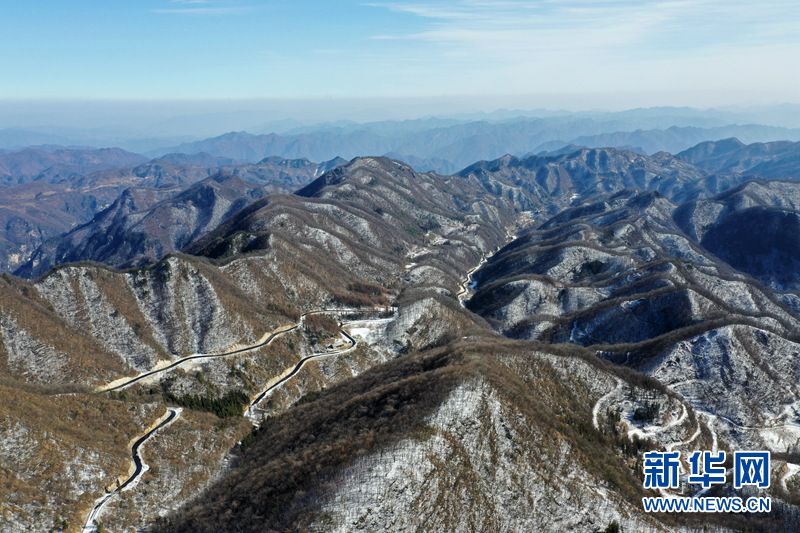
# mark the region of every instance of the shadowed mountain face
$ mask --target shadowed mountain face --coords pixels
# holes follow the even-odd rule
[[[631,187],[656,190],[677,199],[713,194],[743,180],[738,174],[717,176],[664,153],[652,157],[614,149],[581,149],[570,153],[550,156],[533,156],[523,159],[507,156],[496,161],[475,163],[458,174],[468,191],[484,190],[494,197],[504,197],[518,209],[529,211],[539,219],[557,212],[578,199]],[[178,249],[171,238],[161,244],[161,237],[142,229],[142,239],[131,250],[118,239],[109,241],[104,254],[93,253],[95,246],[83,247],[73,238],[64,238],[60,244],[48,243],[36,259],[31,256],[36,247],[69,222],[74,225],[86,219],[75,217],[85,209],[66,216],[63,223],[44,225],[48,232],[37,233],[37,219],[15,214],[14,225],[27,228],[24,232],[9,230],[10,234],[17,235],[9,246],[9,254],[14,254],[12,264],[19,274],[29,276],[41,273],[68,257],[72,260],[101,260],[114,265],[135,264],[142,247],[151,249],[144,255],[158,257],[159,249],[165,253]],[[100,172],[75,180],[69,190],[108,191],[101,201],[133,183],[141,187],[165,188],[188,185],[209,176],[214,168],[172,163],[166,160],[156,159],[131,169]],[[227,166],[223,170],[248,181],[265,185],[265,192],[292,192],[326,171],[342,164],[344,160],[336,159],[319,165],[303,160],[287,160],[277,157],[269,157],[256,164]],[[429,198],[424,190],[418,189],[413,193],[423,210],[436,211],[443,197]],[[191,162],[222,162],[208,155],[184,156],[177,154],[167,159]],[[381,209],[379,197],[364,199],[375,209]],[[458,193],[452,198],[460,207],[468,196]],[[418,174],[420,183],[431,179],[432,174]],[[65,192],[49,201],[56,207]],[[351,189],[349,184],[335,194],[340,196]],[[115,241],[124,249],[117,252],[111,250]],[[306,188],[300,195],[313,195],[315,190]],[[439,176],[440,182],[455,183],[453,179]],[[19,264],[30,259],[40,266]],[[313,186],[319,188],[327,182],[321,181]],[[337,175],[333,174],[325,179],[335,180]],[[81,228],[81,236],[87,231]]]
[[[714,142],[705,142],[679,153],[678,157],[694,164],[712,171],[721,173],[736,172],[761,176],[772,179],[796,179],[800,177],[800,143],[787,141],[779,141],[746,145],[735,138]]]
[[[715,170],[721,170],[727,167],[731,154],[736,152],[747,145],[735,138],[730,138],[718,141],[708,141],[700,143],[677,154],[677,157],[704,168],[712,168]]]
[[[184,189],[128,189],[107,209],[100,213],[89,223],[79,227],[64,236],[50,240],[40,246],[27,263],[17,270],[16,274],[28,278],[38,277],[57,265],[69,262],[94,261],[121,267],[137,266],[155,262],[165,255],[179,250],[217,226],[225,219],[254,200],[267,194],[264,188],[230,175],[218,174]]]
[[[588,346],[600,357],[643,371],[690,399],[695,408],[715,416],[723,415],[741,425],[757,425],[789,404],[796,410],[800,396],[796,383],[795,354],[800,346],[796,294],[774,294],[770,289],[718,259],[703,246],[708,242],[726,242],[734,259],[753,262],[750,252],[788,257],[797,252],[797,239],[789,236],[797,226],[796,216],[763,208],[745,209],[706,232],[701,245],[687,236],[671,218],[677,207],[657,193],[639,194],[628,191],[570,208],[503,249],[477,274],[480,288],[468,305],[509,337]],[[736,240],[748,234],[748,226],[761,223],[775,234],[768,239],[749,238],[747,246]],[[765,259],[757,264],[775,277],[784,272],[784,266],[768,267]],[[739,436],[760,443],[753,434]],[[762,351],[767,345],[772,347],[768,358]]]
[[[584,515],[591,492],[569,485],[582,504],[551,506],[565,498],[535,488],[559,477],[537,458],[562,454],[570,458],[561,475],[579,475],[589,486],[599,482],[614,495],[616,513],[625,511],[630,529],[678,527],[637,521],[641,482],[634,469],[617,469],[615,446],[693,449],[724,441],[734,448],[784,450],[800,407],[798,315],[791,309],[793,294],[780,295],[722,261],[685,233],[674,220],[679,207],[659,193],[627,189],[577,202],[503,248],[474,276],[479,288],[468,305],[498,332],[518,340],[493,338],[480,328],[444,348],[429,350],[379,367],[267,422],[230,476],[168,521],[159,522],[153,531],[317,530],[346,531],[356,522],[378,529],[435,525],[443,531],[458,530],[456,524],[512,523],[533,529],[588,522]],[[406,208],[448,205],[466,190],[442,192],[453,183],[435,176],[419,176],[391,161],[364,159],[326,175],[298,193],[307,199],[302,210],[276,199],[227,222],[223,233],[209,235],[201,252],[223,251],[236,258],[236,242],[252,243],[251,252],[289,238],[277,228],[287,229],[302,242],[335,221],[333,233],[343,236],[360,206],[388,205],[381,216],[395,225]],[[380,249],[408,239],[369,219],[375,234],[396,235],[396,241],[376,241],[361,229],[364,241]],[[600,498],[590,506],[606,525],[617,513],[605,514],[610,500]],[[351,264],[363,275],[374,276],[380,266],[361,258]],[[329,241],[320,251],[342,262],[349,254]],[[446,255],[446,248],[429,247],[429,262]],[[511,512],[528,500],[538,502],[519,517]],[[505,490],[526,497],[511,501],[495,496]],[[464,179],[491,191],[494,187],[468,174]],[[531,190],[507,177],[497,185]],[[591,476],[598,471],[617,473],[600,481]],[[603,393],[609,408],[593,409]],[[629,433],[614,424],[618,415]],[[414,517],[402,511],[416,504]],[[420,183],[429,203],[414,188]],[[422,319],[418,327],[431,326],[431,319]],[[562,450],[548,436],[558,435]],[[786,514],[775,523],[792,523]],[[322,218],[320,210],[336,215]]]
[[[564,211],[536,230],[527,233],[499,253],[477,274],[481,287],[469,306],[498,323],[510,335],[586,345],[599,345],[641,342],[700,322],[738,314],[750,315],[755,311],[748,302],[738,309],[738,300],[719,295],[707,277],[733,278],[733,270],[683,233],[671,216],[677,207],[657,193],[638,194],[634,191],[624,191],[599,201],[588,202]],[[775,299],[769,291],[752,280],[750,292],[758,291],[761,303]],[[619,318],[629,314],[641,319],[630,323]],[[770,312],[785,315],[776,302]]]
[[[677,201],[713,195],[741,182],[744,178],[738,174],[716,175],[665,153],[648,156],[612,148],[594,149],[581,148],[567,153],[541,156],[530,156],[523,159],[509,156],[490,162],[479,162],[461,171],[458,175],[482,181],[491,176],[494,180],[502,180],[524,191],[532,199],[531,208],[538,219],[543,220],[538,214],[552,216],[569,205],[600,194],[616,192],[628,188],[657,191]]]
[[[456,178],[451,187],[464,197],[458,201],[442,189],[448,185],[434,176],[415,184],[416,175],[405,166],[385,160],[356,160],[340,184],[346,194],[334,199],[335,187],[322,188],[318,199],[279,195],[263,199],[236,216],[256,238],[249,253],[231,253],[222,263],[183,255],[168,257],[153,266],[122,272],[87,263],[68,265],[48,272],[34,284],[9,276],[1,281],[0,367],[11,384],[6,399],[26,383],[35,384],[33,404],[57,408],[61,399],[48,398],[53,386],[72,383],[90,387],[153,368],[157,363],[194,353],[222,352],[239,343],[254,343],[266,334],[299,320],[300,311],[341,306],[388,305],[404,289],[396,316],[375,350],[363,342],[352,354],[332,361],[337,371],[312,369],[297,378],[304,389],[312,390],[364,371],[411,345],[425,346],[474,330],[477,322],[451,296],[466,264],[476,264],[482,254],[499,245],[506,236],[502,223],[515,219],[513,204],[505,199],[477,199],[471,192],[484,194],[477,184],[463,190]],[[46,417],[27,418],[23,411],[3,409],[15,423],[13,434],[5,434],[0,459],[5,466],[25,446],[41,454],[41,436],[49,431],[64,446],[49,455],[59,462],[51,466],[60,499],[45,513],[50,524],[58,514],[77,524],[94,499],[94,489],[113,484],[131,438],[130,423],[116,426],[118,397],[77,393],[90,404],[72,418],[93,431],[97,424],[82,422],[116,416],[99,429],[117,444],[100,441],[86,447],[92,458],[73,452],[73,439]],[[275,374],[296,363],[295,356],[315,350],[300,329],[262,350],[202,365],[203,383],[181,369],[143,388],[128,391],[131,402],[150,406],[130,413],[145,426],[160,414],[151,400],[165,390],[203,395],[226,391],[257,391]],[[187,501],[219,474],[218,462],[248,431],[240,418],[218,424],[209,413],[186,412],[178,431],[151,445],[148,463],[159,466],[157,479],[168,482],[176,503]],[[3,501],[15,501],[9,531],[43,509],[35,498],[42,474],[34,464],[13,459],[14,494],[0,486]],[[127,524],[138,521],[139,511],[153,517],[162,504],[151,499],[155,491],[137,492],[136,513],[109,511],[106,523]],[[132,193],[109,214],[109,228],[139,213],[140,199]],[[359,205],[357,187],[386,210],[382,216],[370,205]],[[442,198],[445,204],[431,212],[420,205],[436,207],[423,193]],[[236,242],[236,236],[221,232],[233,219],[206,241],[213,244],[218,236]],[[90,469],[83,477],[64,475],[64,471]],[[290,386],[286,403],[295,403],[295,387]],[[172,462],[173,452],[182,454],[183,467]],[[116,446],[113,453],[99,454],[101,446]],[[159,454],[157,446],[166,442],[169,450]]]
[[[83,245],[77,237],[64,235],[71,230],[79,231],[76,235],[99,234],[108,215],[103,216],[101,221],[91,221],[95,215],[105,209],[119,210],[111,204],[125,191],[133,186],[128,199],[121,203],[129,213],[148,209],[157,202],[175,195],[197,182],[205,179],[220,171],[215,167],[197,165],[201,163],[226,164],[221,170],[248,182],[262,190],[258,197],[274,192],[291,192],[308,183],[322,173],[345,162],[339,159],[317,164],[304,160],[285,160],[274,156],[250,165],[230,165],[228,161],[206,155],[188,156],[173,154],[166,159],[156,159],[132,168],[105,170],[51,184],[39,181],[4,189],[0,199],[0,223],[6,232],[0,232],[0,269],[28,276],[37,275],[62,262],[58,257],[74,260],[93,260],[115,265],[140,260],[144,257],[157,258],[176,249],[175,239],[165,237],[165,232],[185,230],[159,230],[151,226],[139,226],[138,236],[128,235],[137,244],[130,246],[118,238],[106,239],[104,254],[97,253],[98,243]],[[243,194],[238,197],[248,202],[236,204],[239,209],[253,199],[253,195]],[[32,259],[35,252],[37,264],[22,265]],[[95,229],[75,227],[87,223]],[[136,197],[135,205],[130,203],[130,197]],[[188,241],[178,239],[183,247]],[[211,220],[220,221],[212,215]]]
[[[704,526],[796,531],[798,482],[791,474],[800,439],[799,294],[776,291],[726,258],[754,221],[769,235],[740,254],[749,260],[762,251],[793,256],[798,189],[785,182],[747,182],[721,195],[709,192],[742,177],[718,176],[665,154],[649,157],[618,150],[580,150],[565,154],[479,163],[457,176],[418,173],[403,162],[364,156],[321,175],[292,194],[268,194],[235,211],[237,202],[264,193],[258,185],[227,175],[173,188],[130,188],[112,207],[78,230],[68,248],[94,253],[156,254],[156,243],[190,244],[154,264],[122,271],[91,263],[61,265],[32,282],[9,276],[0,279],[0,413],[5,426],[0,466],[13,483],[0,485],[10,531],[63,516],[79,524],[93,500],[125,470],[129,440],[161,414],[166,403],[182,400],[187,406],[180,420],[148,442],[147,461],[153,465],[139,487],[110,503],[102,518],[109,530],[148,528],[152,531],[365,531],[601,530],[617,521],[626,531],[698,530]],[[642,453],[653,449],[701,450],[716,448],[773,451],[774,512],[769,515],[661,516],[642,512]],[[326,354],[305,367],[261,404],[260,431],[250,433],[250,420],[203,411],[196,407],[236,392],[252,398],[302,358],[317,352]],[[223,353],[266,338],[281,330],[270,345],[218,359],[196,361],[114,394],[90,394],[84,389],[153,369],[192,353]],[[358,344],[349,352],[326,352],[337,340],[337,321],[363,317],[351,309],[390,305],[398,309],[347,326]],[[496,248],[497,252],[473,274],[475,292],[464,308],[457,298],[468,272]],[[63,408],[75,425],[104,436],[97,441],[42,414]],[[278,164],[272,179],[292,184],[291,170],[312,168],[301,162]],[[325,317],[300,313],[333,307],[342,312]],[[31,414],[10,400],[24,392]],[[43,485],[53,497],[49,507],[37,499]],[[177,510],[161,520],[167,499]],[[678,205],[688,193],[706,196]]]
[[[675,219],[684,231],[710,251],[736,268],[748,273],[774,289],[800,290],[799,249],[797,231],[798,215],[800,211],[800,183],[776,181],[765,182],[751,181],[714,197],[687,203],[676,210]]]
[[[626,188],[657,191],[676,203],[680,203],[716,195],[740,184],[753,177],[739,172],[714,173],[670,154],[663,152],[648,156],[629,151],[610,148],[591,149],[581,148],[564,153],[531,156],[521,159],[509,155],[494,161],[476,163],[457,174],[479,180],[489,176],[523,188],[532,200],[535,212],[552,215],[569,205],[600,194],[617,192]]]
[[[429,282],[450,278],[453,269],[458,270],[456,263],[492,248],[505,240],[503,226],[513,224],[520,205],[504,196],[486,196],[479,184],[453,177],[444,177],[433,174],[418,174],[406,165],[385,158],[360,158],[324,175],[292,196],[274,195],[256,202],[222,224],[218,229],[187,248],[187,252],[217,258],[225,258],[275,247],[278,241],[291,248],[310,247],[318,250],[320,257],[331,257],[362,275],[386,279],[385,270],[403,269],[410,251],[414,249],[419,264],[407,272]],[[432,265],[421,267],[425,259],[432,261]]]
[[[246,208],[206,240],[213,245],[218,237],[236,243],[236,236],[220,232],[241,221],[255,238],[250,254],[232,253],[221,262],[182,255],[168,257],[153,266],[122,272],[87,263],[67,265],[51,271],[33,283],[9,276],[1,281],[0,367],[11,385],[0,390],[6,399],[28,383],[38,386],[30,403],[57,409],[62,399],[48,397],[56,385],[71,383],[93,387],[190,354],[223,352],[241,343],[249,344],[300,319],[300,312],[318,308],[388,305],[403,291],[396,317],[381,336],[379,349],[362,342],[351,354],[329,361],[336,366],[302,372],[297,381],[304,390],[315,390],[342,380],[396,355],[399,349],[413,345],[424,346],[474,330],[477,322],[451,296],[466,264],[473,264],[505,238],[504,228],[495,224],[515,219],[513,204],[506,199],[486,200],[463,196],[464,206],[439,188],[447,185],[433,176],[417,189],[412,170],[387,160],[357,160],[349,165],[349,177],[342,178],[343,199],[274,195]],[[205,396],[236,392],[254,394],[302,355],[319,349],[300,328],[262,349],[204,364],[189,373],[179,369],[151,383],[127,391],[129,402],[148,407],[116,410],[113,403],[124,401],[119,395],[90,395],[79,388],[78,397],[89,405],[71,415],[78,425],[110,435],[84,447],[88,456],[75,452],[69,428],[53,425],[48,417],[28,418],[24,411],[3,407],[15,429],[5,435],[0,458],[15,488],[0,487],[3,501],[15,501],[6,530],[13,531],[43,509],[36,497],[45,474],[33,461],[14,459],[25,446],[41,457],[43,438],[49,431],[62,446],[48,455],[55,461],[46,468],[55,480],[51,491],[60,498],[43,514],[51,524],[57,516],[78,524],[95,497],[93,492],[114,483],[132,435],[118,411],[147,426],[160,415],[164,392]],[[176,504],[188,501],[220,474],[220,459],[247,434],[249,423],[237,416],[220,422],[213,414],[186,410],[175,433],[163,432],[164,439],[148,443],[148,462]],[[155,518],[164,501],[151,499],[157,490],[137,492],[135,506],[103,515],[110,528]],[[137,214],[140,200],[133,193],[110,214],[109,229]],[[356,202],[355,185],[380,199],[385,215]],[[435,205],[423,192],[440,196],[447,202],[433,213],[413,203]],[[285,389],[287,406],[297,401],[295,383]],[[71,476],[65,472],[86,469],[85,475]],[[283,399],[264,408],[283,408]],[[323,187],[321,197],[335,192]],[[101,453],[106,446],[115,448],[112,453]],[[178,465],[175,452],[184,457]],[[107,424],[96,424],[114,415]]]
[[[666,153],[650,157],[630,152],[613,149],[587,149],[583,148],[569,153],[549,156],[531,156],[521,159],[510,156],[491,162],[481,162],[466,168],[458,174],[464,176],[472,174],[476,175],[497,174],[524,182],[529,187],[537,191],[537,196],[545,200],[551,197],[563,199],[571,195],[582,196],[612,192],[631,187],[647,190],[656,190],[668,196],[685,185],[707,176],[708,172],[681,161]]]
[[[170,154],[166,159],[154,159],[136,167],[90,174],[76,181],[76,185],[85,187],[108,183],[125,183],[142,187],[158,188],[195,183],[220,171],[239,176],[243,179],[272,187],[273,192],[290,192],[308,183],[323,172],[345,162],[337,159],[320,164],[313,163],[307,160],[289,160],[278,157],[269,157],[253,164],[232,164],[230,159],[212,157],[207,154],[201,155]]]
[[[800,290],[800,212],[764,207],[753,207],[736,212],[717,224],[706,233],[701,243],[707,249],[736,268],[748,273],[767,284],[779,290]]]
[[[297,308],[386,303],[386,293],[408,285],[410,289],[425,289],[427,298],[440,299],[455,310],[461,308],[449,294],[454,291],[465,264],[477,264],[481,255],[505,240],[504,225],[513,223],[517,214],[513,203],[504,198],[475,199],[476,195],[485,196],[480,187],[452,177],[450,183],[436,176],[418,175],[404,165],[386,159],[353,160],[342,173],[334,171],[339,184],[321,186],[314,198],[289,195],[269,195],[244,208],[189,248],[211,259],[181,255],[169,257],[152,266],[120,272],[92,263],[64,266],[46,273],[35,284],[6,275],[7,300],[14,308],[3,303],[4,320],[13,320],[32,339],[40,338],[43,353],[62,353],[54,347],[66,329],[84,324],[76,338],[85,339],[94,358],[112,357],[114,365],[103,364],[101,373],[86,372],[80,383],[96,383],[127,365],[135,369],[149,367],[158,359],[195,350],[220,350],[240,336],[257,338],[277,324],[275,316],[294,317]],[[148,238],[137,237],[140,226],[162,227],[163,239],[192,239],[192,232],[219,224],[210,219],[227,215],[241,194],[263,194],[261,189],[236,177],[219,175],[163,200],[157,196],[161,189],[132,189],[84,228],[85,235],[75,235],[75,241],[101,255],[118,248],[104,248],[105,241],[117,239],[133,249]],[[23,341],[2,344],[14,377],[23,375],[28,361],[24,359]],[[65,363],[42,376],[42,383],[59,383],[75,375],[73,365]],[[435,334],[417,335],[419,342],[433,342]],[[475,200],[460,205],[457,195]]]
[[[643,493],[619,453],[621,438],[592,429],[593,388],[614,379],[602,362],[538,350],[534,345],[487,337],[398,358],[326,391],[285,414],[266,421],[227,479],[213,485],[203,497],[185,506],[175,516],[157,521],[152,531],[324,531],[376,530],[474,531],[510,527],[532,531],[552,527],[558,530],[610,523],[620,508],[626,510],[626,527],[665,530],[638,513],[633,502]],[[629,392],[661,399],[665,406],[673,402],[650,384],[630,387]],[[614,494],[608,498],[585,487],[601,482]],[[592,387],[573,387],[565,378],[571,374]],[[563,505],[562,498],[576,498],[580,505]],[[608,483],[596,474],[599,470],[615,481]],[[567,481],[577,475],[586,485]],[[543,455],[568,459],[541,459]]]
[[[95,172],[85,176],[77,175],[69,179],[55,183],[35,181],[3,189],[0,199],[0,269],[11,272],[15,270],[28,260],[38,247],[48,239],[55,238],[89,221],[99,212],[109,207],[124,191],[132,186],[160,189],[153,192],[154,197],[161,199],[180,191],[174,185],[189,184],[206,178],[214,172],[211,168],[178,166],[162,162],[152,161],[130,169],[114,169]]]
[[[94,188],[90,191],[70,187],[68,183],[49,184],[42,182],[31,182],[23,185],[12,187],[0,187],[0,270],[11,272],[28,259],[38,246],[48,239],[64,233],[79,223],[87,222],[100,210],[111,204],[121,191],[115,187],[102,187]]]

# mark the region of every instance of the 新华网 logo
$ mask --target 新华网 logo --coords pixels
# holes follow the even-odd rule
[[[739,451],[733,452],[732,466],[726,467],[728,455],[724,450],[714,453],[710,451],[695,451],[688,457],[689,471],[685,477],[686,483],[699,485],[704,489],[726,483],[728,476],[732,475],[734,489],[739,489],[748,486],[764,489],[770,487],[770,451]],[[665,497],[651,497],[643,498],[643,504],[646,512],[769,512],[771,508],[770,498],[752,497],[744,501],[739,496],[728,497],[686,497],[669,495]],[[680,487],[683,468],[678,451],[666,452],[653,451],[644,454],[644,488],[657,489],[676,489]]]

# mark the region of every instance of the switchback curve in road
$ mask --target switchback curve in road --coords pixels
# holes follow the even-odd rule
[[[245,416],[249,417],[256,425],[256,421],[252,420],[252,409],[274,390],[282,385],[297,374],[303,367],[307,363],[314,360],[339,355],[353,350],[357,345],[357,341],[349,334],[344,329],[340,329],[340,333],[348,340],[350,344],[347,348],[336,350],[329,350],[312,354],[303,358],[286,372],[286,370],[279,379],[273,383],[268,384],[268,386],[252,400],[245,412]]]
[[[134,465],[134,471],[124,482],[120,483],[117,489],[109,492],[97,499],[82,529],[82,533],[97,533],[96,523],[108,502],[116,496],[122,491],[137,483],[143,473],[150,468],[144,462],[141,456],[140,451],[141,446],[157,432],[173,422],[182,412],[182,408],[177,408],[167,407],[168,413],[166,418],[135,441],[131,448],[131,452]]]
[[[228,357],[259,349],[269,345],[275,338],[300,328],[306,316],[314,314],[333,313],[353,313],[377,311],[384,311],[394,308],[376,307],[374,308],[360,308],[322,309],[309,311],[302,314],[298,322],[290,326],[279,329],[269,334],[267,338],[250,345],[220,353],[213,354],[203,353],[190,355],[179,359],[163,367],[147,371],[115,385],[109,384],[96,388],[97,392],[110,392],[124,389],[143,379],[167,372],[189,361],[196,360],[221,358]]]

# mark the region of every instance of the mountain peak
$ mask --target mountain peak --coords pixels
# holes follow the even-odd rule
[[[708,141],[702,142],[692,147],[677,154],[677,157],[693,163],[698,163],[708,159],[732,152],[746,146],[739,139],[733,137],[716,141]]]

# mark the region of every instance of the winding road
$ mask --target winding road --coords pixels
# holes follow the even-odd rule
[[[107,385],[97,390],[104,392],[114,391],[123,389],[137,382],[146,378],[166,372],[175,368],[186,362],[194,360],[218,358],[232,356],[260,348],[270,344],[276,337],[292,331],[300,327],[300,322],[290,327],[273,332],[265,341],[227,352],[216,354],[194,354],[180,359],[164,367],[158,369],[147,371],[121,384],[111,386]],[[301,321],[306,315],[301,316]]]
[[[259,349],[268,345],[276,338],[299,328],[303,323],[306,316],[314,314],[333,313],[351,313],[384,311],[388,308],[378,307],[366,309],[350,308],[313,310],[302,314],[298,322],[288,327],[274,331],[265,338],[253,344],[225,352],[212,354],[204,353],[190,355],[177,360],[164,367],[144,372],[121,383],[114,382],[97,388],[97,392],[109,392],[124,389],[146,378],[170,371],[187,362],[195,360],[210,359],[228,357]]]
[[[682,441],[677,441],[670,443],[666,446],[666,451],[671,452],[675,450],[679,446],[684,446],[692,442],[696,439],[701,435],[701,424],[698,419],[697,426],[695,432],[686,439]],[[712,450],[712,452],[716,452],[716,450]]]
[[[467,272],[464,280],[460,284],[460,289],[455,295],[463,307],[466,307],[467,295],[473,282],[473,274],[479,269],[504,246],[508,244],[516,238],[515,236],[507,232],[506,233],[507,239],[505,245],[496,247],[497,248],[487,255],[483,255],[481,261],[473,268]]]
[[[327,313],[356,313],[368,311],[385,311],[389,309],[380,307],[367,309],[350,308],[340,309],[320,309],[303,313],[297,323],[272,332],[266,337],[253,344],[225,352],[212,354],[202,353],[189,355],[160,368],[143,372],[133,378],[119,380],[97,388],[96,392],[108,392],[121,390],[147,378],[168,372],[189,361],[227,357],[259,349],[268,345],[277,337],[300,328],[308,315]],[[131,449],[134,471],[116,490],[109,492],[97,499],[82,529],[82,533],[97,533],[96,524],[108,502],[122,491],[134,486],[149,467],[144,463],[139,452],[142,445],[157,432],[174,421],[181,413],[182,409],[169,407],[167,418],[136,440]],[[292,378],[310,361],[343,354],[355,349],[358,343],[344,328],[343,323],[339,331],[347,340],[349,344],[346,348],[328,350],[314,353],[305,357],[268,383],[265,389],[252,399],[244,414],[257,426],[253,410],[265,397]],[[469,290],[473,274],[491,258],[502,247],[499,247],[490,254],[483,256],[479,264],[470,270],[461,284],[461,289],[456,296],[464,307],[466,303],[466,295]],[[391,308],[395,313],[397,308]]]
[[[472,276],[479,268],[485,264],[490,256],[483,256],[479,264],[467,272],[467,274],[464,280],[460,285],[461,289],[459,291],[456,296],[463,307],[466,307],[466,296],[470,288],[469,285],[473,284]]]
[[[296,324],[273,332],[263,340],[251,345],[217,354],[194,354],[180,359],[162,368],[144,372],[119,384],[110,384],[98,389],[99,392],[109,392],[123,389],[143,379],[169,371],[188,361],[194,360],[227,357],[258,349],[267,345],[279,336],[298,329],[308,315],[327,313],[352,313],[396,310],[396,308],[387,308],[379,307],[367,309],[348,308],[342,309],[320,309],[303,313]],[[173,422],[182,412],[181,408],[168,407],[168,414],[166,418],[135,441],[131,448],[131,452],[135,471],[115,490],[107,493],[97,499],[82,529],[82,533],[97,533],[96,523],[109,501],[123,491],[137,484],[143,473],[149,469],[139,453],[141,446],[157,432]],[[274,383],[270,383],[248,406],[245,415],[267,395],[293,377],[310,361],[341,354],[351,351],[357,346],[357,341],[342,328],[340,332],[350,344],[345,348],[315,353],[305,357],[278,378]]]
[[[349,341],[350,345],[346,348],[335,350],[330,350],[323,352],[318,352],[305,357],[278,377],[273,383],[269,383],[265,389],[254,399],[251,402],[245,412],[245,416],[249,418],[257,427],[257,423],[254,419],[252,409],[274,390],[285,383],[294,376],[302,369],[304,365],[313,360],[324,358],[345,353],[354,349],[357,345],[357,341],[343,329],[340,329],[340,333]]]
[[[718,442],[717,433],[714,427],[715,420],[719,419],[740,430],[758,431],[787,428],[798,429],[798,424],[792,422],[771,426],[746,426],[738,424],[729,418],[719,415],[714,415],[704,412],[698,412],[697,425],[693,433],[683,440],[670,442],[665,445],[665,450],[671,452],[679,447],[687,445],[696,440],[701,434],[701,419],[705,416],[705,424],[711,433],[712,439],[711,451],[715,454],[718,450]],[[676,419],[650,433],[643,432],[639,430],[633,430],[628,423],[624,423],[626,432],[628,438],[637,433],[644,437],[651,437],[656,434],[664,432],[683,423],[689,415],[686,405],[681,401],[682,414]],[[608,399],[617,393],[623,384],[622,380],[615,378],[617,383],[615,387],[597,400],[593,408],[593,424],[595,429],[599,429],[599,417],[601,409]],[[787,480],[800,473],[800,465],[786,461],[786,468],[779,480],[780,485],[784,491],[789,492]],[[664,489],[658,489],[662,497],[675,499],[696,498],[705,496],[711,489],[711,487],[701,490],[690,496],[685,496],[673,493]],[[732,475],[729,467],[726,471],[726,476]],[[681,476],[684,481],[688,473]]]
[[[599,430],[599,419],[600,411],[601,407],[604,402],[618,391],[622,386],[622,380],[615,378],[616,382],[616,386],[610,391],[598,399],[593,408],[592,416],[593,418],[593,424],[594,428]]]
[[[787,485],[787,480],[791,477],[800,472],[800,465],[795,464],[788,462],[786,464],[786,471],[780,480],[780,484],[785,491],[789,493],[789,489]]]
[[[140,447],[157,432],[171,423],[180,416],[182,409],[169,407],[167,417],[153,428],[137,439],[131,448],[134,465],[134,471],[124,482],[120,484],[116,490],[108,492],[97,500],[86,521],[82,529],[82,533],[95,533],[97,530],[96,524],[107,503],[121,492],[134,485],[138,482],[142,474],[149,469],[140,454]]]

